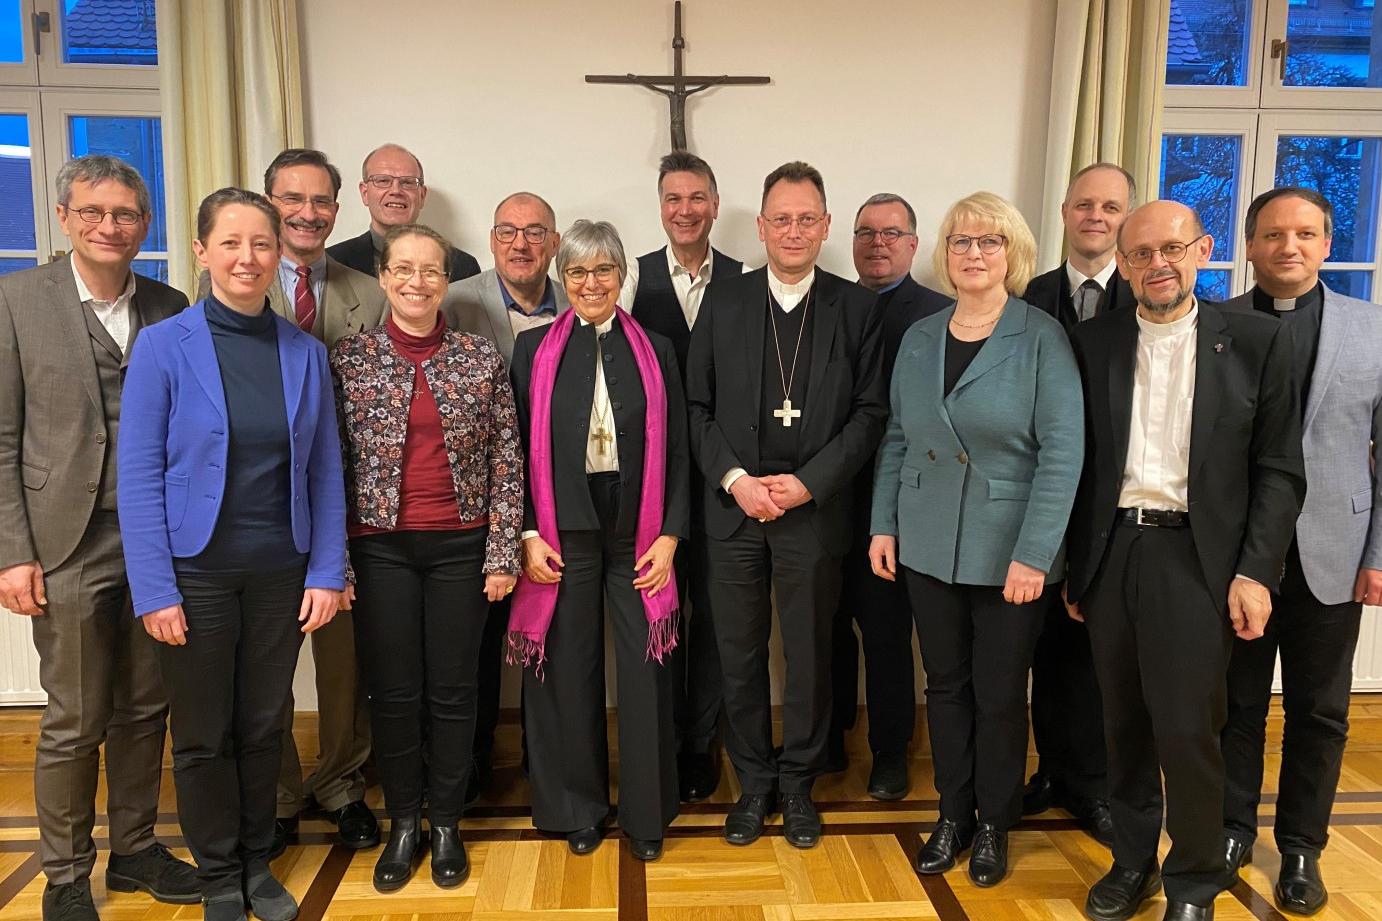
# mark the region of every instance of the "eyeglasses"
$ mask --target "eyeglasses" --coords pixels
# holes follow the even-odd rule
[[[893,228],[888,228],[877,230],[870,228],[859,228],[854,231],[853,236],[856,242],[866,245],[871,245],[875,239],[880,239],[886,245],[891,245],[904,237],[914,237],[914,233]]]
[[[618,272],[618,266],[611,264],[601,264],[592,269],[579,266],[570,267],[564,270],[563,275],[569,282],[579,285],[584,283],[589,276],[593,275],[600,282],[608,282],[614,279]]]
[[[984,254],[992,254],[1003,248],[1007,242],[1007,238],[999,234],[987,234],[979,236],[972,236],[961,234],[953,234],[946,237],[946,242],[949,252],[956,255],[963,255],[970,250],[971,246],[977,244],[980,252]]]
[[[1154,253],[1160,253],[1165,262],[1169,265],[1181,262],[1185,257],[1190,247],[1208,234],[1203,234],[1186,243],[1172,242],[1155,249],[1145,247],[1123,253],[1124,258],[1130,266],[1136,269],[1142,269],[1150,266]]]
[[[424,184],[421,177],[413,176],[395,176],[383,174],[377,174],[365,177],[365,182],[377,190],[387,190],[395,184],[403,191],[418,191]]]
[[[93,224],[100,224],[104,219],[106,215],[110,215],[116,225],[129,226],[138,223],[144,216],[142,212],[129,209],[106,210],[92,206],[76,209],[72,211],[85,222]]]
[[[809,232],[817,226],[823,226],[827,215],[818,215],[808,214],[795,217],[784,215],[780,215],[769,218],[764,215],[763,220],[778,233],[785,233],[794,223],[803,234]]]
[[[385,270],[397,281],[406,282],[418,274],[426,285],[432,285],[447,279],[447,273],[437,269],[431,268],[420,269],[407,264],[385,266]]]
[[[282,195],[277,195],[270,193],[268,197],[281,203],[286,207],[292,210],[300,209],[309,202],[318,210],[334,210],[338,204],[335,200],[324,196],[316,196],[309,198],[293,193]]]
[[[510,243],[516,239],[517,234],[521,231],[526,241],[533,244],[539,244],[544,241],[550,230],[544,226],[535,224],[520,228],[509,224],[500,224],[493,227],[492,231],[499,242]]]

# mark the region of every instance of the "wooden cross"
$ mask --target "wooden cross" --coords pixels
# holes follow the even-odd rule
[[[586,75],[586,83],[638,85],[668,97],[671,110],[671,141],[673,150],[687,150],[685,104],[686,98],[713,86],[730,85],[761,85],[771,83],[768,76],[689,76],[684,74],[683,55],[685,45],[681,23],[681,1],[675,2],[675,21],[672,45],[674,52],[674,72],[671,76],[623,75]]]
[[[785,397],[781,408],[773,411],[773,415],[781,420],[784,427],[791,427],[793,419],[800,418],[802,414],[801,410],[793,409],[791,400]]]

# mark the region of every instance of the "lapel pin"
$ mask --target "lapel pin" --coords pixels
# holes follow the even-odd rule
[[[1221,343],[1215,343],[1213,347],[1216,353],[1223,353],[1225,346]]]

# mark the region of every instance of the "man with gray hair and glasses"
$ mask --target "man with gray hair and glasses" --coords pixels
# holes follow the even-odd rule
[[[327,251],[333,260],[377,278],[377,257],[389,228],[417,223],[428,193],[420,160],[408,150],[394,143],[387,143],[370,152],[363,160],[359,194],[370,215],[370,224],[367,230],[358,236],[331,246]],[[480,274],[479,264],[472,255],[452,246],[448,261],[451,282]]]
[[[188,299],[170,287],[130,271],[150,226],[153,208],[145,182],[129,164],[109,156],[87,155],[67,162],[58,173],[56,214],[72,252],[45,265],[0,278],[0,607],[31,619],[46,702],[36,748],[35,799],[40,835],[39,856],[48,881],[42,900],[43,921],[93,921],[98,918],[88,883],[97,855],[92,835],[102,743],[105,747],[110,843],[107,890],[149,893],[162,902],[198,903],[202,896],[192,866],[174,857],[155,837],[167,708],[153,642],[132,613],[116,507],[116,446],[125,363],[138,331],[184,309]]]

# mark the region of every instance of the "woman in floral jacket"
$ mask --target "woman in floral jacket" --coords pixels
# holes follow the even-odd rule
[[[374,886],[388,892],[406,884],[421,846],[420,810],[426,792],[433,881],[444,887],[460,885],[470,870],[458,833],[475,727],[478,655],[489,604],[512,592],[520,566],[519,541],[523,512],[523,461],[511,385],[499,351],[490,340],[447,329],[439,309],[447,291],[449,244],[439,233],[418,224],[391,229],[381,252],[379,277],[390,307],[385,325],[339,341],[331,354],[344,447],[350,555],[357,582],[354,619],[357,647],[369,693],[375,754],[391,824],[389,838],[374,870]]]

